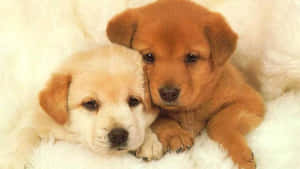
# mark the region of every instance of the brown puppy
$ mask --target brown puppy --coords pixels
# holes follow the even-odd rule
[[[113,18],[110,22],[107,29],[108,36],[111,41],[140,51],[143,55],[145,63],[144,69],[149,81],[149,85],[153,103],[162,108],[162,113],[152,127],[163,145],[165,151],[170,150],[182,151],[192,146],[194,138],[205,126],[210,137],[222,145],[228,151],[234,162],[238,164],[240,168],[251,169],[255,168],[255,163],[252,152],[246,142],[244,135],[254,128],[262,121],[264,114],[264,107],[262,99],[258,93],[246,84],[240,74],[228,61],[236,47],[237,36],[226,22],[222,16],[187,0],[161,0],[144,7],[128,10]]]

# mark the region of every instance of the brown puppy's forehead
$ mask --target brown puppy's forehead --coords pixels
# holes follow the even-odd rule
[[[168,4],[158,3],[141,8],[136,11],[139,13],[139,21],[137,30],[133,39],[133,47],[141,51],[146,50],[150,50],[158,52],[161,50],[161,55],[168,55],[168,57],[172,57],[175,53],[187,53],[192,51],[201,52],[201,55],[208,56],[209,54],[209,46],[207,38],[205,35],[204,29],[207,24],[207,18],[208,14],[203,15],[199,14],[199,10],[194,11],[195,5],[188,3],[183,3],[183,7],[181,3],[175,2],[178,0],[175,0],[173,5]],[[198,8],[200,6],[195,6]]]
[[[154,54],[157,54],[161,56],[166,56],[170,59],[177,56],[178,54],[183,56],[185,54],[192,52],[199,53],[203,57],[208,58],[210,50],[208,42],[201,29],[199,29],[198,25],[194,23],[191,24],[190,23],[188,29],[184,24],[172,23],[155,22],[151,24],[147,23],[145,25],[141,24],[139,29],[136,33],[135,37],[133,41],[133,47],[145,53],[148,52],[158,52]]]
[[[186,18],[185,19],[189,18],[193,20],[194,19],[200,19],[204,18],[211,13],[205,8],[196,4],[189,0],[160,0],[148,5],[143,7],[139,8],[139,12],[143,12],[143,16],[140,17],[147,16],[149,20],[150,19],[154,19],[150,21],[162,20],[177,21],[178,19],[182,20],[182,18]]]

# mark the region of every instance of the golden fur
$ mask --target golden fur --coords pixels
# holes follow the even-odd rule
[[[111,41],[138,50],[142,54],[151,53],[155,58],[154,63],[145,63],[144,70],[149,81],[149,85],[152,101],[162,109],[160,116],[152,126],[162,144],[165,152],[169,149],[177,151],[182,151],[191,147],[194,139],[206,126],[209,137],[221,144],[228,151],[234,162],[238,164],[240,168],[255,169],[255,162],[251,151],[246,142],[244,136],[262,121],[264,114],[264,105],[261,96],[245,82],[241,75],[228,61],[236,47],[238,37],[220,14],[212,12],[201,6],[186,0],[160,0],[156,2],[141,8],[130,9],[114,17],[109,23],[107,29],[108,36]],[[162,100],[158,89],[170,83],[180,89],[180,94],[175,103],[169,104]],[[198,60],[192,63],[185,63],[185,59],[189,53],[196,55]]]
[[[136,150],[141,146],[143,151],[137,154],[148,153],[150,149],[146,146],[142,146],[145,137],[153,138],[148,144],[154,144],[151,142],[158,142],[157,137],[148,129],[150,125],[155,119],[158,113],[151,105],[150,99],[145,95],[144,80],[141,57],[136,51],[130,50],[122,46],[113,44],[96,48],[85,52],[81,52],[69,58],[50,78],[44,89],[41,90],[32,111],[23,113],[20,123],[16,124],[17,127],[12,131],[11,137],[8,137],[10,144],[1,150],[0,156],[9,159],[3,163],[0,162],[0,169],[23,169],[35,146],[39,144],[41,139],[49,139],[61,140],[73,143],[79,143],[89,148],[94,152],[111,153],[118,153]],[[126,143],[115,146],[111,140],[110,133],[115,129],[121,129],[127,130]],[[133,106],[129,103],[129,98],[136,98],[139,102]],[[97,105],[93,104],[85,105],[90,101],[97,103]]]
[[[64,124],[68,118],[67,105],[68,90],[70,82],[72,77],[70,75],[56,74],[58,75],[53,75],[53,76],[47,88],[40,92],[40,104],[43,109],[55,120],[59,123]]]

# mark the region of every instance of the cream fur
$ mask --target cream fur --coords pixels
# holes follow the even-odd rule
[[[49,98],[56,100],[56,104],[62,104],[60,102],[67,102],[68,118],[64,124],[59,123],[53,118],[47,115],[48,111],[41,103],[45,97],[51,97],[51,95],[40,97],[35,93],[37,96],[33,102],[32,110],[22,113],[21,118],[16,123],[16,127],[11,130],[9,137],[2,138],[10,145],[0,144],[0,169],[23,169],[30,158],[34,148],[39,145],[40,140],[47,140],[51,139],[80,144],[91,150],[100,154],[116,154],[136,150],[143,144],[146,133],[152,134],[148,128],[157,116],[157,111],[146,110],[145,104],[150,104],[145,102],[144,85],[141,56],[137,52],[118,45],[111,44],[99,47],[85,52],[81,52],[67,59],[56,73],[52,75],[50,81],[60,75],[71,76],[71,84],[63,89],[68,91],[68,97],[58,101],[57,98]],[[121,128],[128,131],[128,140],[125,146],[112,149],[108,134],[115,128]],[[98,110],[89,110],[81,104],[91,99],[96,100],[99,105]],[[135,97],[142,102],[136,106],[130,107],[127,101],[129,97]],[[42,91],[46,90],[49,85],[55,85],[61,81],[48,83]]]
[[[12,144],[4,141],[7,136],[6,131],[15,126],[18,120],[22,118],[22,114],[32,110],[33,93],[41,89],[51,73],[66,57],[78,51],[89,48],[102,43],[108,43],[105,33],[106,22],[113,15],[129,7],[139,6],[154,0],[93,0],[88,2],[84,0],[70,0],[66,1],[56,0],[49,1],[43,0],[30,0],[26,1],[12,0],[1,0],[0,21],[0,76],[1,80],[0,87],[0,101],[1,105],[0,114],[0,143],[6,145]],[[279,169],[283,168],[296,169],[300,166],[298,158],[300,150],[299,115],[300,109],[299,104],[300,98],[297,90],[299,83],[299,35],[299,13],[300,3],[296,0],[285,1],[279,0],[273,0],[272,3],[268,0],[255,1],[249,0],[194,0],[206,5],[210,8],[221,12],[227,19],[240,36],[238,48],[233,60],[245,73],[252,83],[263,92],[265,97],[275,99],[267,102],[267,111],[265,120],[259,128],[249,135],[248,140],[256,156],[258,169]],[[198,138],[192,151],[184,154],[169,154],[159,161],[146,163],[130,155],[110,156],[100,156],[81,146],[64,142],[50,142],[44,141],[40,147],[35,150],[32,160],[32,169],[55,169],[112,168],[163,168],[184,169],[188,168],[211,169],[233,169],[233,163],[219,147],[204,134]],[[8,157],[1,157],[5,161]],[[13,138],[9,141],[17,139]]]

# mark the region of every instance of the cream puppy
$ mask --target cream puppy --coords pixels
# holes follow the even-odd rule
[[[157,111],[151,106],[149,97],[145,91],[144,85],[144,80],[141,57],[137,52],[117,45],[107,45],[88,51],[79,53],[69,58],[52,76],[43,90],[38,95],[36,103],[36,108],[32,111],[24,112],[21,119],[12,133],[7,138],[8,143],[1,148],[0,157],[0,169],[23,169],[25,164],[29,159],[33,149],[43,139],[50,139],[61,140],[85,145],[93,151],[110,153],[119,152],[126,152],[132,150],[137,150],[143,143],[145,137],[150,138],[147,144],[138,151],[138,154],[148,153],[152,153],[152,147],[158,140],[148,127],[154,120],[157,115]]]

